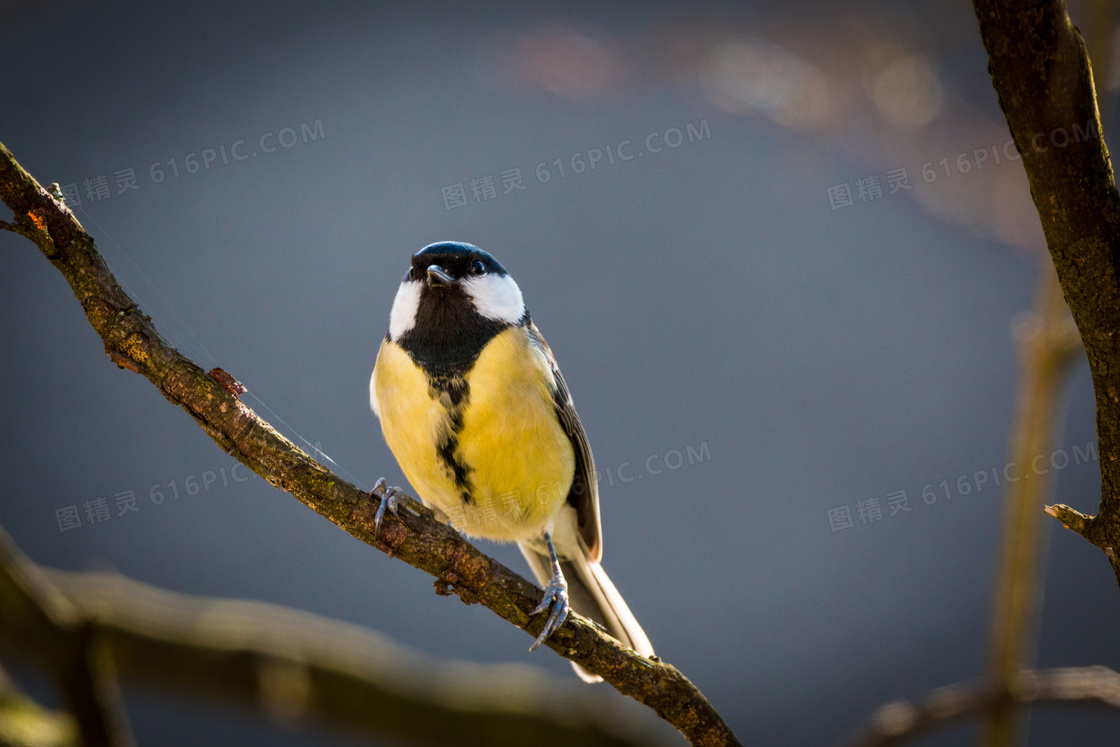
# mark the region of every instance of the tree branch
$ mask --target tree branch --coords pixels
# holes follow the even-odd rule
[[[465,603],[480,603],[533,637],[541,631],[546,616],[528,614],[540,602],[541,590],[481,552],[421,506],[417,517],[402,511],[402,518],[388,517],[375,540],[372,521],[379,502],[318,464],[276,431],[221,384],[162,340],[153,324],[119,286],[95,246],[72,212],[43,189],[16,161],[9,150],[0,143],[0,198],[11,208],[18,231],[29,237],[69,282],[91,325],[103,340],[108,353],[152,382],[169,401],[184,408],[219,446],[276,487],[281,488],[358,539],[435,576],[440,593],[456,593]],[[737,739],[703,695],[684,675],[667,663],[639,656],[584,618],[575,614],[546,643],[551,649],[601,677],[623,693],[649,706],[697,745],[738,745]]]
[[[575,683],[563,688],[523,667],[436,663],[407,652],[382,636],[362,628],[275,605],[234,600],[219,600],[168,592],[114,574],[42,571],[23,555],[0,528],[0,575],[20,582],[0,584],[0,644],[8,650],[53,665],[64,651],[59,644],[75,627],[97,637],[122,677],[257,708],[282,723],[309,718],[354,729],[380,740],[417,744],[460,744],[466,747],[511,747],[528,743],[548,747],[576,744],[600,747],[635,747],[656,741],[651,734],[617,721],[618,712]],[[5,615],[4,610],[33,609],[47,597],[61,597],[68,605],[62,628],[52,630],[30,615]]]
[[[1099,515],[1066,525],[1079,528],[1082,535],[1106,553],[1120,584],[1120,561],[1114,548],[1120,548],[1120,196],[1117,192],[1107,147],[1102,137],[1091,68],[1083,40],[1070,21],[1062,0],[1033,0],[1012,3],[1007,0],[973,0],[982,39],[988,54],[992,81],[1027,174],[1047,242],[1065,296],[1087,352],[1096,397],[1098,441],[1102,480]]]
[[[904,700],[892,702],[879,708],[864,725],[855,730],[854,735],[840,743],[846,747],[883,747],[901,743],[937,727],[945,726],[956,720],[991,709],[1003,698],[1009,697],[1021,705],[1041,704],[1088,705],[1120,710],[1120,674],[1105,667],[1087,667],[1018,672],[1010,681],[1008,691],[980,681],[958,683],[931,692],[916,705]]]

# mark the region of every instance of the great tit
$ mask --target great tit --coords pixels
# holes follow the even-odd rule
[[[586,435],[553,354],[528,313],[519,286],[495,258],[472,244],[442,241],[425,247],[413,256],[392,305],[388,332],[382,341],[370,381],[370,405],[380,421],[385,440],[421,500],[441,518],[466,535],[516,543],[546,593],[533,614],[549,612],[548,623],[529,650],[533,650],[562,625],[571,608],[593,620],[645,657],[654,654],[649,640],[600,564],[602,553],[600,510],[594,463]],[[377,483],[385,491],[377,517],[378,525],[386,508],[397,511],[401,490]],[[601,679],[575,666],[576,672],[589,683]]]

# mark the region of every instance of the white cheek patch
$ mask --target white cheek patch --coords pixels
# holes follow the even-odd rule
[[[477,277],[468,277],[462,281],[462,287],[471,298],[477,312],[487,318],[515,325],[521,320],[525,313],[525,308],[521,291],[514,280],[509,275],[485,275]]]
[[[397,341],[414,326],[423,284],[419,281],[410,281],[406,280],[400,285],[391,310],[389,333],[392,340]]]

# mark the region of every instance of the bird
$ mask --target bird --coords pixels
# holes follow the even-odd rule
[[[422,502],[439,518],[467,536],[516,543],[545,594],[532,614],[548,613],[546,625],[529,649],[534,651],[563,624],[572,608],[605,628],[620,641],[647,658],[654,653],[648,637],[602,567],[603,542],[595,465],[588,439],[554,355],[528,312],[518,285],[498,260],[472,243],[445,241],[430,244],[413,254],[390,310],[389,328],[380,345],[370,382],[370,404],[389,448]],[[374,487],[382,497],[375,519],[376,532],[387,509],[395,513],[405,500],[400,487],[386,487],[384,477]],[[601,679],[573,663],[577,675],[590,683]]]

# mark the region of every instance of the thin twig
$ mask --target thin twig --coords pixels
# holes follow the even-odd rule
[[[1011,460],[1023,470],[1018,480],[1007,484],[1004,500],[1004,534],[992,614],[989,676],[997,690],[1007,690],[1013,677],[1034,664],[1031,652],[1040,610],[1043,534],[1041,509],[1054,484],[1043,474],[1035,474],[1038,456],[1052,453],[1056,418],[1064,385],[1081,345],[1050,261],[1040,268],[1039,288],[1034,311],[1020,320],[1013,332],[1020,353],[1021,371],[1016,417],[1011,440]],[[997,700],[988,719],[983,743],[989,747],[1009,747],[1019,743],[1018,733],[1022,723],[1015,701],[1009,697]]]
[[[903,700],[893,702],[881,707],[847,739],[839,743],[845,747],[884,747],[902,743],[931,730],[992,708],[1002,697],[1009,697],[1021,705],[1085,705],[1120,710],[1120,674],[1104,666],[1018,672],[1010,681],[1007,691],[980,680],[955,684],[933,691],[916,704]]]

